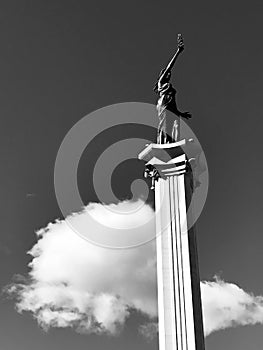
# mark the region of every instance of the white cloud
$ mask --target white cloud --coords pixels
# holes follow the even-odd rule
[[[37,232],[38,240],[29,253],[32,257],[28,281],[20,280],[7,287],[8,293],[16,298],[16,307],[19,312],[27,311],[32,313],[41,327],[45,329],[52,327],[71,327],[80,332],[86,332],[118,334],[133,308],[149,317],[149,324],[140,326],[140,332],[148,338],[152,338],[157,329],[155,322],[157,315],[155,242],[153,241],[137,248],[117,250],[104,248],[94,245],[80,238],[64,220],[51,223],[44,229]],[[217,280],[201,283],[205,330],[206,335],[217,330],[239,325],[263,323],[263,298],[248,294],[234,284]],[[99,205],[88,205],[83,212],[74,215],[74,220],[83,221],[83,216],[88,215],[90,209],[107,226],[109,219],[108,215],[100,214],[104,212]],[[140,208],[139,216],[133,215],[133,225],[138,226],[152,215],[152,210],[148,205]],[[127,209],[129,203],[125,202],[117,205],[115,209]],[[93,226],[89,224],[89,230],[94,230]],[[149,224],[146,229],[153,230]],[[124,219],[120,217],[121,225]],[[102,224],[99,230],[104,230]],[[151,232],[146,235],[150,236]]]
[[[16,307],[19,312],[26,311],[31,311],[38,322],[43,328],[53,327],[75,327],[78,331],[91,332],[106,332],[114,334],[121,328],[129,314],[131,309],[135,309],[151,317],[156,316],[156,282],[155,251],[154,242],[136,248],[118,250],[103,248],[92,244],[78,236],[64,220],[49,224],[45,229],[37,232],[39,239],[29,253],[32,257],[30,264],[29,283],[16,283],[9,287],[9,292],[17,297]],[[145,221],[145,217],[152,215],[152,209],[148,206],[140,208],[140,213],[137,217],[133,214],[133,223],[139,225]],[[82,220],[89,210],[89,205],[82,213],[74,215],[74,220],[78,217]],[[102,222],[108,223],[108,217],[103,214],[99,217]],[[127,202],[119,204],[119,210],[127,206]],[[97,217],[100,212],[104,213],[98,205]],[[90,205],[91,210],[95,210],[94,205]],[[93,226],[89,226],[89,230],[93,230]],[[104,226],[100,225],[101,231]],[[120,215],[120,220],[124,219]]]
[[[206,335],[218,330],[240,325],[252,325],[258,323],[263,323],[263,296],[256,296],[249,294],[233,283],[227,283],[217,278],[216,280],[211,282],[202,282],[201,287],[203,307],[204,317],[204,327]]]
[[[148,341],[152,341],[156,337],[158,330],[158,323],[156,322],[149,322],[144,324],[143,324],[139,326],[139,331],[142,336]]]

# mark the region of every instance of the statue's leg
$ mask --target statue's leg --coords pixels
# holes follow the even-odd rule
[[[160,119],[160,121],[158,125],[157,139],[157,143],[160,144],[166,143],[166,121],[165,114],[163,114],[159,117]]]
[[[166,128],[166,133],[167,143],[172,143],[176,141],[177,134],[177,130],[176,126],[177,126],[175,117],[173,113],[171,112],[170,111],[167,115],[166,123],[167,121]]]
[[[179,141],[180,135],[180,125],[179,118],[175,120],[173,126],[172,133],[172,137],[174,141],[175,142]]]
[[[161,142],[161,130],[159,125],[158,124],[157,137],[157,143],[160,144]]]
[[[164,120],[159,116],[159,120],[157,132],[157,143],[160,144],[162,143],[163,126],[163,124]]]
[[[157,143],[160,144],[164,143],[164,133],[162,129],[160,129],[159,131],[158,129],[157,136]]]
[[[165,130],[162,130],[161,135],[161,142],[159,143],[164,144],[166,143],[166,135]]]

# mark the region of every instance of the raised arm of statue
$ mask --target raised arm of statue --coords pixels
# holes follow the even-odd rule
[[[174,65],[177,58],[178,58],[179,54],[183,52],[184,48],[184,44],[183,39],[181,34],[178,34],[177,41],[177,50],[176,52],[168,64],[165,69],[167,71],[172,69]]]
[[[178,34],[177,41],[177,50],[165,68],[162,72],[159,78],[159,82],[162,83],[162,80],[165,78],[166,81],[168,73],[170,76],[171,72],[171,71],[179,55],[183,52],[184,48],[184,44],[182,34]]]

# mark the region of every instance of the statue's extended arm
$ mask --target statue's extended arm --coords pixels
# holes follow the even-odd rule
[[[178,48],[176,52],[170,61],[167,65],[165,69],[165,72],[170,71],[173,67],[179,55],[179,54],[183,51]]]
[[[163,71],[161,76],[160,76],[159,80],[161,83],[162,78],[166,76],[169,71],[170,73],[179,55],[183,52],[184,48],[184,44],[183,39],[181,34],[178,34],[177,43],[178,41],[178,47],[176,52],[171,59]]]

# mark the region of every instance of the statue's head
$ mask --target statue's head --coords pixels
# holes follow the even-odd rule
[[[158,82],[161,77],[162,77],[162,82],[165,83],[170,81],[171,75],[171,71],[168,70],[164,76],[163,75],[164,71],[165,73],[165,69],[162,69],[159,74],[158,78],[153,90],[156,91],[157,91],[158,87]]]
[[[168,82],[170,80],[171,76],[171,72],[169,69],[163,77],[162,80],[166,82],[166,81]],[[161,76],[162,76],[165,71],[165,69],[162,69],[160,73],[159,74],[158,80]]]

